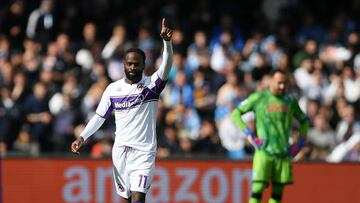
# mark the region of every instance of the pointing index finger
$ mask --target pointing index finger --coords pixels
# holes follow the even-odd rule
[[[166,27],[166,25],[165,20],[166,22],[165,18],[162,18],[162,27]]]

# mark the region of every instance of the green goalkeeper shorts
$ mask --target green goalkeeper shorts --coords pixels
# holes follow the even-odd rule
[[[293,183],[292,164],[292,160],[288,157],[279,157],[268,155],[262,150],[256,150],[253,161],[253,167],[252,182],[264,182],[268,184],[270,180],[274,184],[289,184]]]

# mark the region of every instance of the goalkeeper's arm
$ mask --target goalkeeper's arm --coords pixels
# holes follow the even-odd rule
[[[246,135],[247,139],[254,148],[257,149],[262,146],[263,142],[264,142],[263,139],[256,137],[254,132],[249,128],[247,126],[245,122],[243,121],[241,112],[237,109],[236,109],[232,112],[231,117],[232,121],[242,130],[245,135]]]
[[[300,122],[300,135],[297,141],[297,142],[290,146],[290,147],[289,151],[291,156],[295,158],[293,159],[296,161],[301,159],[301,158],[305,153],[303,149],[305,149],[304,147],[306,140],[307,133],[309,128],[309,122],[306,116],[304,116],[302,121],[301,119]]]

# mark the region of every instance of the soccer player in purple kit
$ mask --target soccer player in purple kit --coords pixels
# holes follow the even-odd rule
[[[151,76],[145,76],[143,73],[145,66],[145,61],[146,57],[144,52],[137,48],[130,48],[125,53],[125,60],[124,65],[125,77],[108,85],[102,96],[101,100],[96,110],[96,114],[92,117],[79,137],[72,143],[71,147],[72,153],[79,153],[79,150],[86,140],[100,128],[112,111],[115,111],[115,121],[116,125],[115,140],[112,151],[113,173],[115,187],[118,194],[128,203],[144,203],[146,194],[150,187],[155,167],[156,150],[157,146],[156,139],[156,117],[159,97],[166,84],[172,64],[172,57],[173,53],[171,40],[173,31],[166,27],[166,21],[163,17],[160,35],[163,40],[164,47],[161,64],[157,71]]]

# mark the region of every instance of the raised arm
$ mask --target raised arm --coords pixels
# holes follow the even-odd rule
[[[169,75],[170,70],[172,65],[173,52],[171,40],[172,36],[173,30],[170,29],[166,27],[166,21],[164,17],[162,20],[162,26],[161,30],[160,35],[163,40],[164,47],[162,57],[162,62],[157,72],[158,76],[163,80],[167,80]]]

